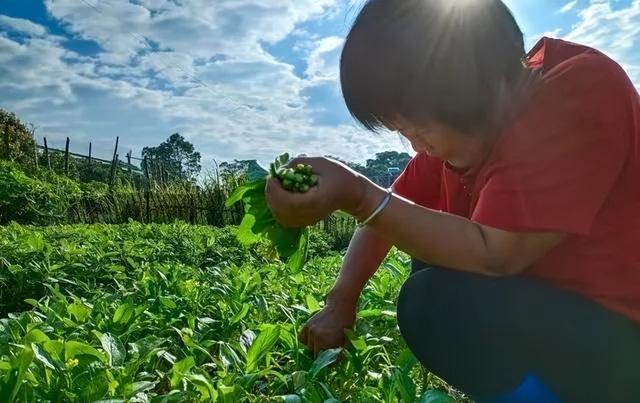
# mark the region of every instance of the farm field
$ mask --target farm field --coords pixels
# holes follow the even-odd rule
[[[236,240],[234,227],[218,229],[181,223],[145,225],[133,222],[123,225],[84,225],[32,227],[15,224],[0,228],[0,402],[199,402],[251,402],[274,401],[299,402],[449,402],[465,400],[432,375],[425,372],[405,347],[396,326],[395,301],[399,288],[408,274],[407,256],[394,251],[367,287],[360,301],[357,327],[344,351],[327,350],[314,359],[297,340],[297,331],[314,312],[320,309],[326,293],[334,281],[342,256],[330,249],[320,235],[311,233],[309,261],[300,272],[293,272],[271,255],[263,242],[244,249]]]

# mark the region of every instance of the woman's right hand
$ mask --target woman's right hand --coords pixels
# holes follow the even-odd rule
[[[306,345],[315,356],[323,350],[345,346],[346,342],[345,330],[353,328],[356,318],[357,302],[349,300],[332,298],[330,297],[324,307],[310,318],[300,332],[298,338],[300,342]]]

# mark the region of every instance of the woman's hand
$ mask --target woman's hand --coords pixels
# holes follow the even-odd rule
[[[298,164],[312,165],[314,173],[318,175],[318,183],[305,193],[295,193],[285,190],[277,178],[269,178],[266,189],[266,196],[267,202],[276,220],[286,227],[302,227],[314,224],[335,211],[340,209],[352,214],[356,212],[366,191],[367,182],[365,177],[354,171],[342,163],[326,158],[296,158],[288,166],[294,166]]]
[[[298,336],[299,341],[307,346],[315,357],[320,351],[333,348],[342,347],[346,344],[346,339],[345,330],[353,328],[356,318],[357,304],[345,301],[341,302],[335,302],[329,299],[325,307],[314,315],[308,321],[300,332]]]

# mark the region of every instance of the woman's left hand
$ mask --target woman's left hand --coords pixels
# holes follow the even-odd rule
[[[317,185],[312,187],[307,193],[296,193],[285,190],[277,178],[269,177],[266,188],[266,198],[273,215],[279,223],[286,227],[302,227],[314,224],[335,211],[340,209],[352,214],[356,212],[366,190],[367,181],[365,177],[340,162],[327,158],[304,158],[295,158],[289,165],[293,167],[298,164],[311,165],[315,174],[319,177]]]

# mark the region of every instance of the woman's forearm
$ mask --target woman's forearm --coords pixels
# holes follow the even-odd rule
[[[466,218],[427,209],[401,197],[394,195],[388,206],[369,225],[372,229],[385,238],[390,245],[394,245],[417,259],[439,266],[454,268],[465,271],[483,274],[495,274],[490,266],[490,258],[481,227]],[[385,196],[385,190],[377,186],[367,185],[366,194],[362,197],[358,206],[353,206],[349,212],[361,221],[374,211]]]
[[[343,261],[342,268],[334,286],[329,294],[329,301],[334,300],[339,300],[351,303],[357,303],[358,298],[368,281],[376,271],[390,250],[391,246],[387,239],[380,234],[375,229],[366,227],[359,229],[355,232]]]

